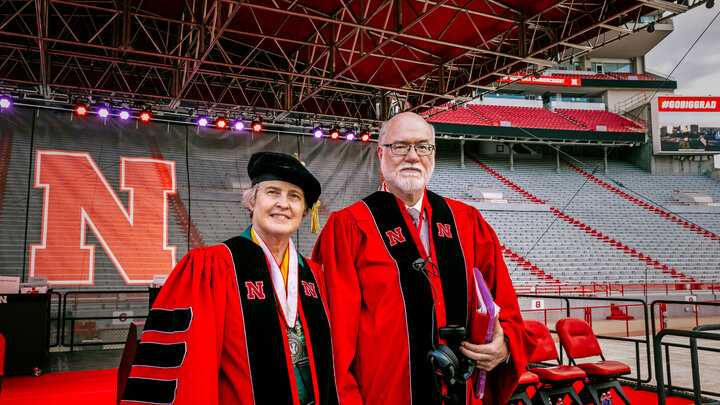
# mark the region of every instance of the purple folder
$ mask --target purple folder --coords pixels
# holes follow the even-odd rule
[[[487,309],[487,314],[491,317],[495,314],[495,303],[480,271],[478,268],[474,268],[474,275],[475,282],[480,293],[478,300],[481,299]],[[475,398],[479,399],[483,397],[487,377],[487,373],[485,370],[477,369],[474,378],[474,392]],[[487,332],[484,343],[488,343],[492,341],[494,321],[492,317],[488,323]]]

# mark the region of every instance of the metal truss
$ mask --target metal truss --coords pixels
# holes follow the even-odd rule
[[[140,0],[92,1],[52,0],[6,0],[0,2],[0,87],[46,100],[72,101],[79,97],[185,113],[199,109],[221,111],[225,114],[257,115],[272,120],[343,120],[371,124],[388,117],[392,104],[418,112],[451,100],[467,100],[480,92],[494,91],[497,77],[532,65],[548,67],[598,47],[596,40],[604,31],[619,30],[626,36],[643,27],[636,23],[640,16],[661,10],[666,18],[706,2],[649,0],[632,1],[570,0],[563,1],[453,0],[342,0],[336,2],[316,0],[179,0],[157,1]]]

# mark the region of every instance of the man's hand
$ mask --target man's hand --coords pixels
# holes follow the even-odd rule
[[[497,316],[494,321],[492,342],[485,344],[475,344],[465,341],[461,343],[460,351],[466,356],[471,359],[476,360],[476,367],[488,371],[493,369],[509,356],[509,348],[505,340],[503,331]]]

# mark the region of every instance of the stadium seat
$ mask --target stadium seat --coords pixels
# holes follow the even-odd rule
[[[598,341],[590,325],[580,318],[568,317],[557,322],[556,327],[562,346],[568,354],[570,364],[575,364],[585,372],[589,380],[581,392],[582,397],[590,397],[594,404],[600,405],[600,394],[605,390],[612,388],[625,404],[630,404],[628,399],[618,381],[617,377],[631,373],[630,367],[621,362],[605,360]],[[599,356],[601,361],[590,363],[577,363],[576,359],[585,358]]]
[[[584,381],[586,377],[586,372],[576,366],[559,364],[554,366],[546,367],[536,367],[530,368],[530,372],[536,374],[539,378],[541,385],[537,392],[533,397],[533,403],[537,405],[543,405],[556,402],[558,398],[563,398],[567,395],[572,399],[572,403],[579,404],[583,404],[573,386],[576,381]],[[530,359],[530,363],[540,363],[554,360],[559,363],[558,356],[554,341],[549,330],[546,325],[539,321],[529,319],[524,321],[526,329],[538,339],[538,345]]]
[[[1,333],[0,336],[0,392],[1,394],[2,382],[2,377],[4,373],[4,369],[5,349],[5,341],[4,337]]]

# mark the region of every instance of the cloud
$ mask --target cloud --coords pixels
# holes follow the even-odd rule
[[[689,96],[720,96],[720,73],[717,68],[720,64],[720,49],[715,38],[720,38],[720,18],[716,18],[719,14],[714,10],[703,7],[697,7],[689,12],[674,18],[674,31],[645,56],[646,68],[655,72],[668,74],[675,69],[672,75],[676,80],[678,84],[677,94]],[[703,35],[681,62],[684,55],[701,34]],[[704,34],[702,33],[711,21],[714,21]]]

